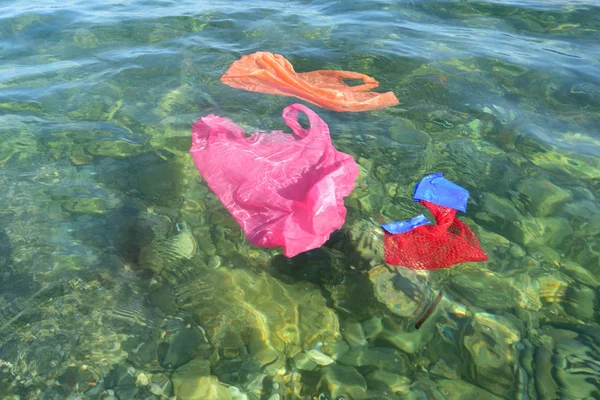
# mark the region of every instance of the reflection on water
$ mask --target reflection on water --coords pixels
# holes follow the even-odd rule
[[[360,2],[231,2],[108,2],[92,4],[40,2],[30,5],[10,1],[0,6],[0,261],[0,398],[7,399],[293,399],[579,399],[600,397],[600,330],[596,313],[600,283],[600,205],[599,68],[600,10],[593,1],[386,2],[373,0]],[[293,99],[234,90],[218,82],[220,75],[241,55],[259,50],[284,54],[299,72],[330,68],[359,71],[378,78],[382,91],[393,90],[402,103],[397,107],[365,113],[340,113],[314,108],[329,125],[336,148],[354,156],[361,171],[355,191],[346,200],[348,213],[345,225],[324,247],[287,260],[278,250],[253,247],[199,175],[188,153],[192,122],[211,112],[234,120],[247,131],[284,129],[280,111]],[[459,217],[474,230],[490,261],[429,272],[391,269],[383,263],[380,222],[410,218],[422,211],[411,199],[415,182],[436,171],[471,191],[468,211]]]

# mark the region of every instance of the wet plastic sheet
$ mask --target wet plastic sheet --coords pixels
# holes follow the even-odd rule
[[[393,234],[398,234],[407,232],[417,227],[423,225],[431,223],[422,213],[420,215],[409,220],[403,221],[398,221],[385,224],[380,226],[387,232]]]
[[[457,210],[422,200],[419,202],[430,210],[436,221],[437,225],[423,225],[415,227],[403,233],[395,234],[384,232],[384,259],[386,263],[421,270],[432,270],[442,268],[448,268],[455,264],[469,262],[486,261],[488,257],[482,249],[474,233],[462,222],[455,215]]]
[[[378,86],[378,82],[373,78],[366,75],[350,71],[328,70],[320,70],[302,73],[296,73],[293,67],[283,56],[266,52],[257,52],[253,54],[242,56],[239,60],[235,61],[221,78],[222,82],[232,87],[250,91],[287,96],[293,96],[324,108],[339,111],[356,112],[386,108],[400,104],[393,92],[381,93],[369,92]],[[343,79],[354,79],[363,80],[363,84],[355,86],[348,86]]]
[[[199,120],[193,125],[191,154],[198,169],[212,190],[240,225],[251,243],[261,247],[271,247],[282,246],[285,257],[291,257],[305,251],[317,248],[323,244],[334,230],[341,228],[345,220],[346,213],[343,198],[349,195],[354,188],[359,172],[353,157],[338,151],[333,147],[327,125],[316,113],[301,104],[293,104],[283,110],[283,118],[294,134],[288,134],[281,131],[257,132],[246,138],[243,129],[227,118],[210,115]],[[308,116],[310,127],[303,129],[296,118],[300,110]]]
[[[435,173],[426,176],[415,186],[414,199],[416,201],[424,200],[432,202],[439,205],[455,209],[465,213],[469,195],[467,190],[443,177],[443,173]]]

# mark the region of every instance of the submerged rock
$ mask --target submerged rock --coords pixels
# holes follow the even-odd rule
[[[95,156],[101,157],[124,158],[136,156],[148,151],[148,147],[138,143],[122,139],[118,139],[116,140],[95,140],[84,146],[84,151],[88,154]]]
[[[335,358],[336,343],[342,341],[336,314],[326,306],[326,301],[319,290],[309,283],[285,284],[265,273],[255,273],[240,269],[221,269],[207,271],[202,282],[191,282],[187,285],[182,284],[179,290],[194,293],[187,306],[193,309],[197,319],[203,323],[211,340],[221,352],[226,348],[246,347],[251,357],[264,366],[278,365],[304,351],[310,356],[317,347],[324,355],[318,359]],[[205,290],[195,285],[202,285]],[[234,337],[239,338],[232,343]]]
[[[525,197],[525,203],[527,208],[534,217],[544,217],[555,214],[560,208],[572,198],[572,194],[567,190],[559,187],[547,180],[536,178],[527,178],[517,183],[517,189],[520,195]]]
[[[179,399],[200,400],[230,400],[232,399],[231,395],[226,387],[220,384],[218,378],[214,376],[183,376],[174,383],[175,390],[175,394]]]
[[[303,371],[311,371],[317,368],[317,363],[310,358],[309,358],[307,354],[303,353],[298,353],[293,357],[293,361],[296,368]]]
[[[573,179],[586,181],[592,183],[600,174],[600,162],[597,156],[595,156],[578,153],[576,158],[570,155],[555,151],[545,151],[536,153],[528,156],[528,159],[540,168],[558,176],[568,176]]]
[[[445,400],[463,400],[480,399],[499,400],[506,397],[499,397],[482,388],[471,384],[462,380],[438,379],[435,381],[439,390],[444,396]]]
[[[600,327],[589,325],[579,325],[563,324],[559,327],[543,326],[540,330],[540,334],[549,339],[546,346],[538,347],[535,351],[533,370],[536,388],[539,395],[549,398],[564,396],[571,398],[600,398],[600,388],[598,384],[600,380],[600,363],[593,350],[597,348],[600,343]]]
[[[376,370],[366,376],[366,381],[370,390],[371,389],[390,390],[395,393],[404,393],[409,391],[410,389],[411,380],[405,376],[383,370]]]
[[[318,365],[323,366],[329,365],[333,363],[334,361],[333,359],[320,351],[315,349],[312,349],[305,352],[309,359],[311,360]]]
[[[559,247],[568,238],[572,235],[573,230],[567,219],[560,217],[546,217],[542,218],[527,218],[522,220],[522,228],[521,235],[515,239],[526,247],[533,246],[542,246]]]
[[[339,358],[338,362],[347,366],[362,367],[373,367],[393,373],[403,375],[407,373],[409,369],[410,362],[405,354],[393,348],[385,347],[353,347],[345,354]]]
[[[415,271],[405,268],[399,268],[392,270],[385,266],[378,266],[369,270],[369,278],[373,285],[375,297],[389,309],[389,311],[414,323],[422,316],[434,300],[436,294],[433,289],[429,286],[426,279],[426,275],[419,271]]]
[[[499,396],[511,396],[515,389],[515,383],[518,379],[518,372],[519,360],[516,345],[521,341],[521,334],[510,320],[501,316],[485,313],[476,313],[467,331],[463,335],[463,345],[469,356],[469,377],[480,386]]]
[[[161,360],[159,360],[162,366],[169,369],[175,369],[193,359],[197,352],[197,347],[202,343],[209,343],[198,327],[192,326],[185,326],[178,330],[171,340],[164,355]]]
[[[355,369],[351,367],[334,364],[321,370],[321,378],[318,385],[319,390],[327,393],[329,398],[335,399],[340,397],[345,398],[349,398],[355,400],[367,399],[367,384],[363,376]]]
[[[347,343],[352,346],[366,346],[367,342],[362,324],[356,321],[347,320],[342,322],[342,334]]]
[[[488,310],[505,310],[516,306],[521,299],[521,295],[518,289],[513,286],[511,278],[490,271],[482,267],[476,266],[469,266],[461,269],[461,273],[452,275],[450,282],[450,288],[453,293],[467,300],[472,304]]]
[[[499,234],[514,241],[521,242],[517,240],[520,230],[520,226],[524,217],[516,208],[512,202],[493,193],[486,192],[481,195],[481,206],[474,216],[475,221],[491,231]]]
[[[150,269],[159,275],[165,268],[168,276],[174,269],[176,272],[179,261],[189,260],[196,254],[198,247],[195,237],[185,223],[175,225],[177,230],[173,233],[167,233],[164,224],[164,220],[159,220],[159,225],[153,224],[150,229],[152,233],[148,232],[154,239],[148,240],[141,244],[138,261],[139,265],[143,268]],[[149,218],[142,220],[146,226]],[[145,228],[138,228],[139,231]]]
[[[535,218],[531,216],[524,216],[511,201],[502,198],[492,193],[483,193],[481,211],[476,212],[474,217],[476,222],[490,230],[526,247],[537,246],[546,246],[555,247],[561,244],[573,233],[573,229],[565,218],[559,217],[543,217]]]

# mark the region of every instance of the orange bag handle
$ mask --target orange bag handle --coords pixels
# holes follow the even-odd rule
[[[360,73],[351,71],[337,70],[320,70],[304,73],[297,74],[301,76],[303,75],[310,76],[310,74],[321,75],[329,76],[336,79],[339,83],[344,85],[349,91],[368,91],[374,88],[378,87],[379,84],[377,80],[367,75]],[[351,86],[344,82],[344,79],[353,79],[362,80],[364,83],[360,85]]]

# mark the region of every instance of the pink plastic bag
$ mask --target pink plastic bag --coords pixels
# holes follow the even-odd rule
[[[271,247],[282,246],[285,257],[292,257],[299,253],[320,247],[329,237],[332,232],[343,225],[346,214],[343,198],[349,195],[354,188],[359,172],[353,156],[337,151],[332,145],[328,127],[318,115],[304,105],[294,104],[283,109],[283,118],[294,134],[287,134],[281,131],[257,132],[246,138],[243,129],[228,119],[212,115],[202,118],[193,125],[191,154],[198,169],[210,188],[241,226],[250,242],[261,247]],[[310,127],[303,129],[296,118],[300,110],[308,116]]]

